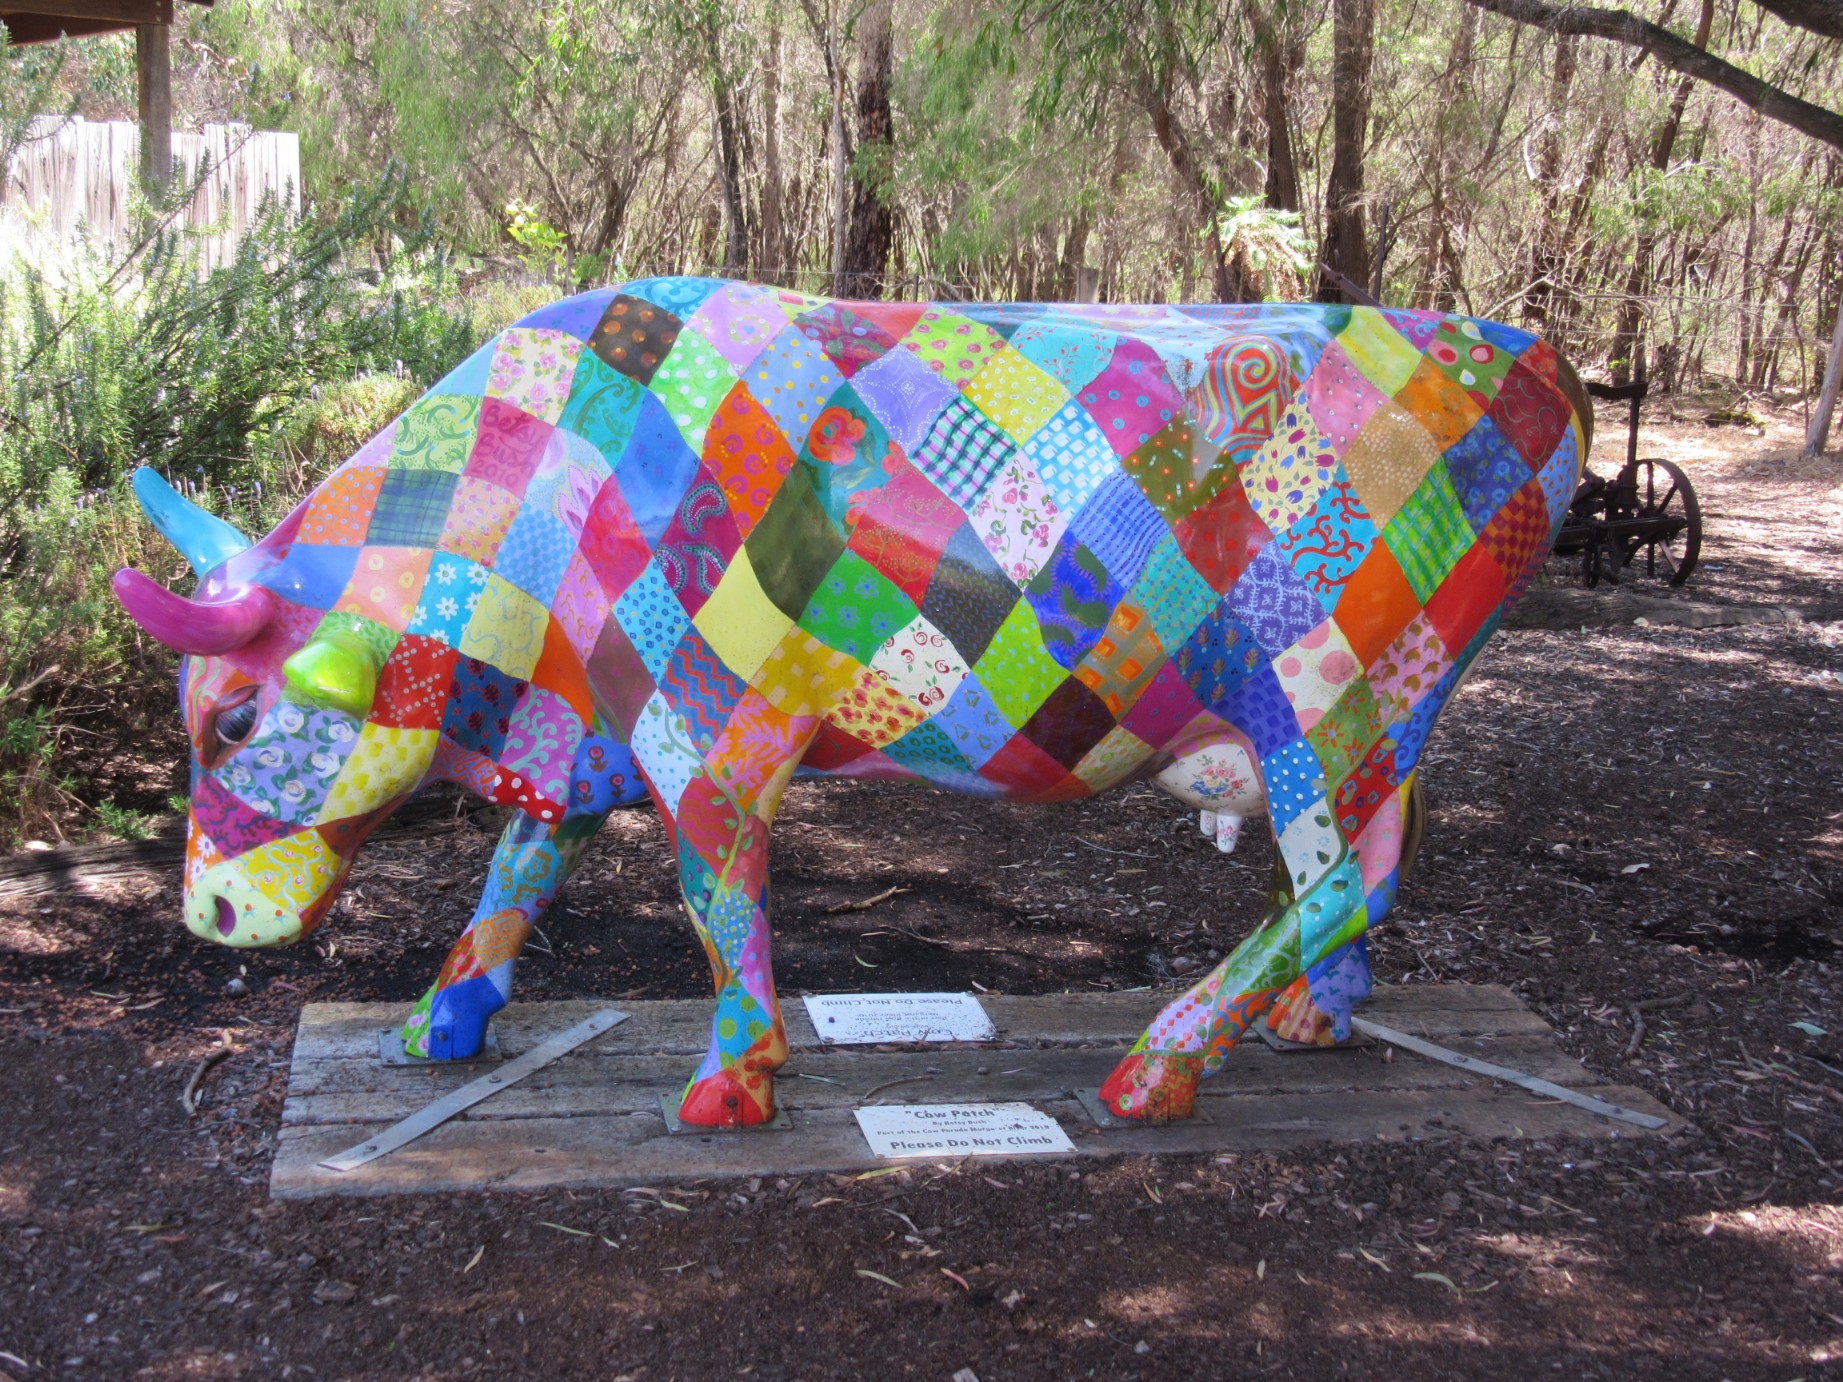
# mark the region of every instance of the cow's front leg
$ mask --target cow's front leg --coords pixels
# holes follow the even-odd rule
[[[1236,1041],[1294,982],[1335,952],[1347,951],[1367,925],[1367,907],[1359,858],[1343,839],[1328,801],[1311,802],[1280,831],[1278,855],[1284,878],[1277,878],[1262,925],[1200,982],[1163,1009],[1104,1085],[1099,1095],[1115,1114],[1158,1122],[1191,1116],[1200,1079],[1220,1068]]]
[[[716,999],[710,1044],[681,1101],[679,1117],[684,1124],[712,1127],[741,1127],[763,1124],[775,1114],[773,1074],[787,1059],[788,1047],[772,973],[768,867],[770,823],[779,786],[750,801],[720,774],[705,773],[688,785],[674,822],[684,904],[710,962]]]
[[[508,823],[495,850],[484,891],[468,926],[453,947],[433,987],[425,993],[402,1030],[405,1052],[436,1060],[465,1060],[479,1055],[489,1019],[509,1001],[515,962],[540,913],[551,903],[603,819],[605,814],[568,816],[559,824],[544,823],[519,811]]]

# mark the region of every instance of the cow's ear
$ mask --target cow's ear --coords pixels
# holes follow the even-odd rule
[[[375,654],[361,639],[341,632],[318,634],[284,662],[283,672],[290,691],[304,700],[365,718],[371,708],[378,686],[379,666]]]

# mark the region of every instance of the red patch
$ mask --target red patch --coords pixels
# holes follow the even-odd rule
[[[454,667],[459,656],[453,648],[433,638],[415,634],[402,635],[382,669],[369,720],[381,727],[440,730]]]
[[[1503,600],[1507,582],[1497,563],[1482,544],[1475,544],[1447,576],[1426,606],[1425,614],[1446,647],[1455,655],[1465,647]]]
[[[1520,358],[1506,376],[1488,412],[1495,425],[1509,439],[1532,470],[1537,470],[1547,461],[1568,429],[1571,416],[1570,406],[1555,384],[1546,379],[1529,363]]]
[[[1241,483],[1228,483],[1201,506],[1173,526],[1172,531],[1185,557],[1217,594],[1226,594],[1273,536],[1251,506]]]

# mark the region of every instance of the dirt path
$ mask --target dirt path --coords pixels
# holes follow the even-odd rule
[[[1262,1158],[1123,1160],[1078,1180],[1059,1166],[928,1168],[856,1181],[691,1184],[633,1193],[269,1205],[264,1189],[294,1016],[303,1001],[414,998],[470,910],[492,846],[489,831],[464,821],[424,845],[381,843],[363,859],[343,912],[301,952],[241,954],[194,944],[175,927],[176,892],[37,900],[0,910],[0,1364],[10,1377],[864,1377],[1216,1377],[1229,1376],[1810,1378],[1843,1375],[1843,515],[1834,480],[1788,461],[1791,418],[1760,440],[1693,427],[1661,428],[1658,448],[1688,460],[1712,518],[1696,597],[1794,605],[1808,617],[1792,627],[1509,632],[1457,700],[1426,761],[1435,817],[1425,854],[1374,949],[1380,978],[1511,982],[1594,1071],[1643,1086],[1694,1124],[1670,1141],[1343,1146]],[[791,794],[776,841],[778,964],[784,990],[981,986],[1009,993],[1174,984],[1240,935],[1258,909],[1266,848],[1219,857],[1171,803],[1142,789],[1069,809],[1025,809],[857,784],[802,785]],[[521,997],[693,997],[708,990],[704,964],[677,912],[654,821],[638,812],[614,821],[519,976]],[[179,1109],[185,1078],[226,1030],[236,1051],[209,1073],[198,1120]],[[1649,1040],[1630,1062],[1631,1003],[1686,996],[1648,1017]],[[863,913],[824,910],[894,886],[911,890]]]

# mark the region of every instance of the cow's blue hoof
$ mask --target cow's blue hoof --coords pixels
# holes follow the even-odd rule
[[[492,1015],[504,1006],[504,1000],[489,979],[476,977],[440,991],[434,996],[429,1017],[427,1057],[433,1060],[461,1061],[476,1058],[484,1047],[486,1030]]]

